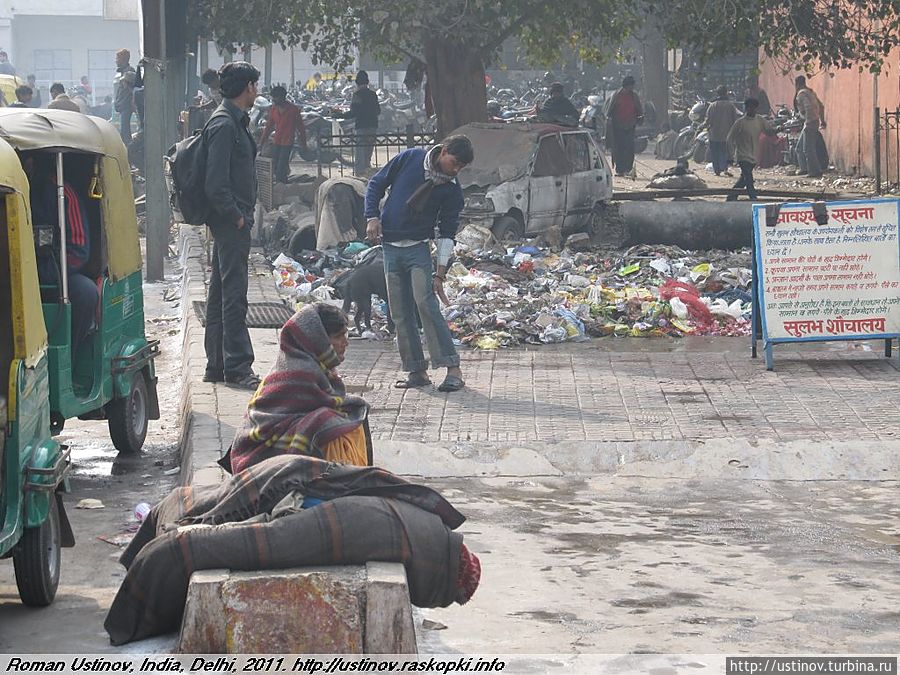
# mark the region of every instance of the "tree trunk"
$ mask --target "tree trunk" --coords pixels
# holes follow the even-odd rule
[[[652,102],[657,112],[656,123],[657,129],[662,122],[668,121],[669,95],[669,81],[666,60],[666,47],[658,22],[658,17],[650,16],[646,20],[643,32],[645,37],[641,44],[643,91],[645,100]]]
[[[471,122],[486,121],[486,95],[484,62],[478,52],[454,42],[435,38],[430,38],[425,41],[425,53],[430,89],[437,117],[438,138],[443,138],[457,128]]]

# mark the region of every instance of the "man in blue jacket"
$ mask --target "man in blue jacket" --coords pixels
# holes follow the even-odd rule
[[[438,389],[446,392],[457,391],[464,387],[458,356],[447,324],[440,310],[438,297],[445,297],[443,286],[464,202],[462,190],[456,178],[458,172],[475,158],[470,139],[461,135],[448,137],[443,143],[427,150],[416,148],[406,150],[395,157],[370,179],[365,199],[365,213],[367,220],[367,240],[373,243],[384,242],[384,262],[391,313],[397,329],[398,343],[403,368],[409,375],[395,384],[399,388],[423,387],[429,385],[428,368],[417,329],[416,308],[421,319],[433,368],[447,367],[447,376]],[[438,232],[437,249],[437,270],[433,268],[429,241],[435,238],[435,228]],[[390,192],[382,210],[379,204],[390,186]]]

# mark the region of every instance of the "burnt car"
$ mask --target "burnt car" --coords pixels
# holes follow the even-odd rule
[[[612,198],[612,171],[606,158],[588,130],[544,124],[472,123],[454,131],[469,137],[475,149],[475,160],[457,176],[465,194],[465,206],[461,216],[461,225],[475,225],[490,229],[498,241],[514,241],[526,236],[546,234],[552,239],[567,233],[589,228],[596,206]]]

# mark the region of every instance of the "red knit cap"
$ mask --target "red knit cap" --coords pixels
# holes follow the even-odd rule
[[[465,544],[461,544],[459,567],[457,581],[457,587],[456,602],[462,605],[469,601],[479,585],[481,576],[481,565],[477,556],[469,551]]]

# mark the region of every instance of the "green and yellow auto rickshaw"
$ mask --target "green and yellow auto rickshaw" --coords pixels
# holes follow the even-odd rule
[[[0,238],[0,370],[4,375],[0,396],[0,551],[0,557],[12,557],[20,596],[26,605],[44,606],[52,602],[58,586],[62,546],[74,546],[74,539],[63,509],[60,493],[66,486],[65,476],[69,466],[68,453],[50,435],[50,383],[48,342],[41,305],[34,243],[29,210],[29,183],[19,163],[17,154],[9,144],[0,139]]]
[[[159,418],[154,359],[159,350],[158,341],[147,341],[144,330],[141,252],[127,152],[115,127],[99,118],[62,110],[24,109],[0,109],[0,137],[15,151],[9,161],[39,160],[54,169],[48,179],[54,181],[56,214],[54,232],[35,230],[38,247],[37,265],[44,265],[48,249],[55,268],[51,281],[39,273],[42,311],[48,337],[49,401],[51,432],[57,434],[69,418],[107,420],[113,444],[121,452],[138,453],[143,445],[149,420]],[[76,217],[89,232],[87,258],[78,272],[96,286],[97,306],[91,331],[72,349],[73,308],[70,296],[71,273],[67,269],[66,226],[73,218],[72,203],[82,204]]]

